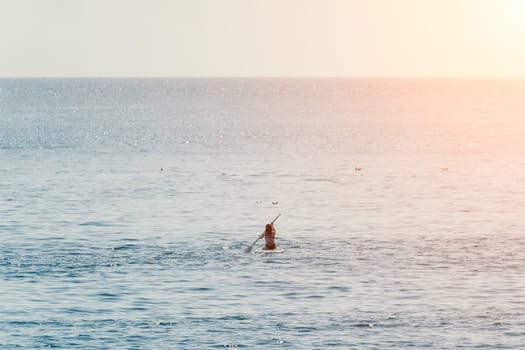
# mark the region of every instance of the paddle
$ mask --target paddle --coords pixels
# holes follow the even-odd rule
[[[247,248],[246,248],[244,252],[247,253],[251,252],[251,251],[253,247],[258,241],[260,239],[258,235],[258,238]],[[271,225],[273,225],[276,220],[281,216],[280,212],[275,219],[271,222]]]

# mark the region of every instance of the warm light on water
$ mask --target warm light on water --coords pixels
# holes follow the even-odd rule
[[[0,280],[0,348],[222,348],[226,345],[249,348],[338,349],[428,348],[433,349],[520,349],[525,342],[525,303],[522,296],[525,285],[525,217],[520,213],[525,203],[525,80],[319,80],[297,79],[133,80],[0,80]],[[276,240],[286,253],[269,257],[242,252],[280,211]]]

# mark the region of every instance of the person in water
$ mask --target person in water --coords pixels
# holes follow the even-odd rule
[[[274,226],[273,223],[271,224],[266,224],[265,231],[259,237],[259,239],[265,238],[265,245],[263,249],[264,250],[272,250],[276,249],[275,237],[276,231]]]

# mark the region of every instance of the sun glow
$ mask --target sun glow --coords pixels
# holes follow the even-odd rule
[[[501,8],[501,14],[503,18],[503,23],[506,28],[510,34],[517,34],[521,35],[525,34],[525,1],[521,0],[505,0],[498,2],[498,3]]]
[[[516,38],[525,34],[525,0],[493,0],[485,1],[471,0],[465,4],[465,11],[478,20],[479,25],[484,26],[484,31],[488,32],[492,32],[499,35],[507,35]]]
[[[465,0],[462,2],[464,43],[465,50],[464,57],[470,64],[485,72],[489,76],[513,77],[525,75],[525,69],[522,63],[525,59],[525,0]]]

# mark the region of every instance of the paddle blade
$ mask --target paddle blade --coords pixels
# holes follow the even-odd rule
[[[259,236],[249,247],[245,249],[245,253],[247,253],[251,252],[252,249],[255,244],[259,241]]]

